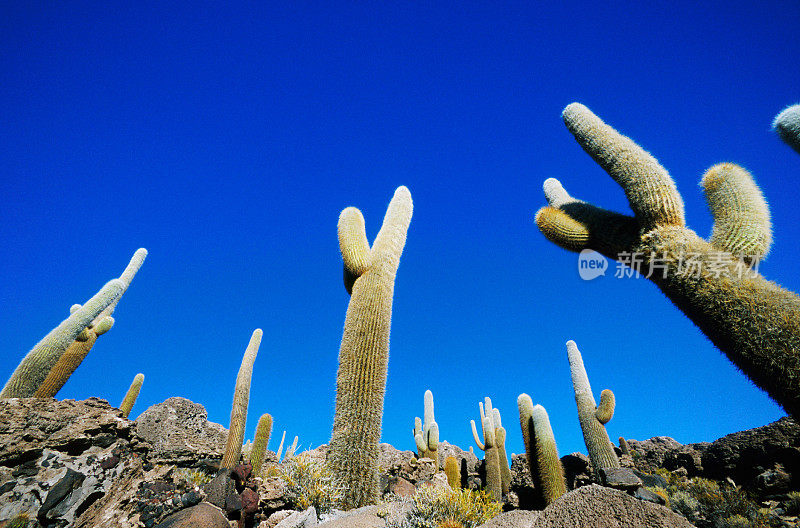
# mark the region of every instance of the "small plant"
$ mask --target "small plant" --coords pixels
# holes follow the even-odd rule
[[[485,491],[461,490],[455,490],[438,487],[429,487],[418,490],[414,496],[409,499],[410,507],[406,515],[400,514],[386,518],[386,528],[473,528],[482,524],[499,514],[501,510],[500,504],[492,499],[491,495]]]
[[[173,481],[177,484],[184,483],[191,487],[197,486],[201,486],[211,481],[214,477],[210,474],[198,469],[184,468],[179,468],[172,473]]]
[[[9,520],[5,527],[8,528],[27,528],[29,524],[29,518],[27,513],[22,513]]]
[[[286,491],[285,496],[290,506],[299,510],[305,510],[311,506],[315,508],[318,516],[331,510],[342,496],[341,490],[335,486],[332,473],[324,462],[310,457],[303,453],[285,462],[279,470],[278,477],[286,484]]]

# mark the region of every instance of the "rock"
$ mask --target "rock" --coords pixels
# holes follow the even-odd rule
[[[255,479],[258,483],[257,491],[260,498],[259,506],[268,514],[281,510],[286,507],[287,503],[285,495],[286,491],[286,487],[284,483],[280,478],[273,477],[262,479]]]
[[[629,439],[627,441],[631,452],[631,456],[635,463],[637,469],[650,473],[654,472],[658,468],[663,467],[664,461],[668,454],[681,448],[682,444],[667,436],[657,436],[644,441],[640,441]]]
[[[206,495],[206,500],[210,503],[226,511],[226,513],[230,513],[226,507],[226,504],[230,503],[234,496],[238,497],[234,480],[231,476],[231,470],[225,470],[219,472],[216,477],[206,484],[203,488]]]
[[[549,505],[536,517],[530,528],[590,527],[595,528],[692,528],[691,524],[683,517],[662,506],[636,499],[621,491],[592,484],[572,491],[564,495]]]
[[[526,510],[538,510],[544,508],[544,501],[541,495],[537,490],[538,484],[533,481],[525,454],[512,454],[510,467],[512,479],[509,488],[509,493],[506,498],[506,502],[515,508]]]
[[[784,470],[780,464],[776,464],[776,467],[765,471],[756,476],[755,480],[757,489],[761,492],[772,495],[786,492],[790,490],[792,477]]]
[[[415,486],[405,478],[397,476],[398,477],[389,477],[386,491],[397,495],[401,497],[411,497],[416,491]]]
[[[299,511],[293,513],[278,523],[275,528],[312,528],[317,526],[317,517],[315,508],[313,506],[301,512]]]
[[[274,528],[278,523],[291,515],[296,512],[292,510],[281,510],[273,513],[265,520],[261,522],[258,526],[258,528]]]
[[[657,474],[650,474],[639,471],[635,469],[633,471],[636,476],[642,481],[642,485],[646,487],[656,487],[667,488],[668,484],[667,480],[663,477]]]
[[[321,528],[383,528],[386,524],[385,520],[377,515],[380,510],[380,506],[367,506],[341,513],[336,516],[336,517],[318,525]]]
[[[531,528],[533,524],[540,514],[540,511],[517,510],[513,510],[500,514],[489,521],[479,526],[478,528]]]
[[[206,502],[203,502],[195,506],[180,511],[169,516],[159,524],[154,528],[229,528],[229,522],[220,510],[216,507]]]
[[[667,504],[665,498],[650,490],[644,487],[638,487],[632,495],[635,498],[657,504],[663,505]]]
[[[601,481],[604,486],[622,490],[633,490],[642,486],[642,481],[631,469],[625,468],[601,468],[599,472]]]
[[[587,455],[575,452],[561,457],[561,462],[564,469],[566,483],[569,490],[590,484],[592,481],[592,475],[591,462]]]
[[[465,451],[460,448],[445,441],[441,441],[438,448],[440,467],[443,468],[446,458],[451,456],[457,459],[462,477],[462,482],[466,481],[466,475],[473,473],[477,473],[480,461],[475,454],[469,451]]]
[[[221,425],[207,421],[207,411],[202,405],[181,397],[172,397],[159,404],[153,405],[143,412],[135,421],[136,436],[151,444],[153,448],[150,458],[153,463],[168,464],[191,467],[197,467],[198,461],[205,459],[208,465],[208,459],[217,460],[223,457],[228,431]]]

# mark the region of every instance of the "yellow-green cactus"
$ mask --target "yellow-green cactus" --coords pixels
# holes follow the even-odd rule
[[[267,448],[271,432],[273,420],[270,414],[266,413],[260,417],[256,430],[255,437],[250,455],[250,462],[252,466],[252,471],[253,475],[259,476]]]
[[[603,468],[619,468],[620,464],[612,445],[604,425],[612,418],[615,404],[613,393],[607,389],[602,391],[600,405],[596,404],[583,362],[581,354],[574,341],[567,341],[568,356],[578,413],[579,421],[590,459],[596,472]]]
[[[546,504],[549,504],[567,492],[566,483],[554,436],[547,412],[541,405],[534,406],[529,395],[522,393],[518,398],[518,406],[522,433],[530,472],[534,482],[538,483],[542,491],[542,496]]]
[[[439,429],[434,417],[434,411],[433,396],[431,390],[426,390],[424,397],[424,424],[417,416],[415,419],[414,437],[420,458],[426,457],[431,459],[435,462],[437,471],[439,468],[439,457],[438,453],[439,435]]]
[[[506,436],[506,431],[502,424],[500,412],[495,406],[492,410],[493,414],[493,422],[495,429],[495,439],[498,449],[498,458],[501,474],[501,485],[503,493],[508,493],[512,477],[505,446]]]
[[[629,445],[625,438],[621,436],[619,438],[619,447],[622,454],[630,456],[631,455]]]
[[[144,379],[144,374],[138,373],[134,378],[130,386],[119,407],[122,412],[123,417],[127,418],[130,414],[131,410],[135,403],[141,389]]]
[[[124,292],[124,283],[119,279],[113,279],[104,286],[99,292],[48,334],[26,355],[12,374],[0,394],[0,398],[9,398],[32,397],[45,379],[50,371],[66,350],[84,330],[88,326],[109,306]]]
[[[789,107],[782,111],[774,120],[773,127],[782,139],[786,143],[800,154],[800,104]]]
[[[224,455],[220,465],[220,469],[231,469],[239,463],[244,437],[253,365],[259,349],[263,333],[261,329],[256,329],[253,333],[245,352],[237,377],[231,413],[230,426]]]
[[[706,176],[704,186],[716,221],[711,239],[707,242],[685,226],[682,200],[669,174],[651,155],[604,123],[583,105],[572,103],[563,112],[564,122],[582,147],[625,191],[634,216],[613,213],[571,197],[556,179],[545,181],[545,195],[550,205],[537,212],[537,224],[544,235],[556,244],[573,251],[592,249],[626,264],[640,263],[639,271],[645,273],[677,307],[683,311],[738,368],[794,417],[800,417],[800,297],[765,279],[747,265],[767,253],[771,239],[768,207],[748,172],[732,164],[716,165]],[[732,253],[752,252],[741,259]],[[788,129],[777,124],[783,136]]]
[[[449,484],[452,489],[461,489],[461,478],[460,469],[458,461],[455,457],[449,456],[445,458],[444,470]]]
[[[344,264],[346,290],[351,293],[340,350],[333,430],[328,452],[328,461],[336,485],[344,491],[339,507],[349,509],[376,503],[379,497],[378,468],[379,445],[388,359],[392,304],[395,277],[412,214],[412,200],[408,189],[401,186],[396,191],[390,203],[382,226],[371,249],[366,238],[363,216],[357,208],[349,207],[341,213],[338,225],[339,242]]]
[[[499,450],[496,436],[495,415],[492,409],[491,399],[487,396],[484,403],[479,402],[479,406],[482,426],[482,441],[478,434],[474,419],[470,421],[474,440],[479,448],[484,451],[484,462],[486,477],[486,488],[495,500],[500,501],[504,492]]]
[[[33,395],[38,398],[49,398],[54,397],[67,381],[91,350],[97,338],[111,329],[115,321],[111,316],[122,295],[122,293],[84,329],[62,355],[48,373],[45,379]],[[123,293],[127,290],[147,255],[147,249],[140,248],[135,253],[123,273],[119,278],[123,284]],[[77,311],[82,305],[76,304],[71,307],[70,313]]]

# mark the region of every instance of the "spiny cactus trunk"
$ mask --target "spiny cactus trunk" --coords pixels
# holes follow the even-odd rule
[[[259,477],[271,433],[273,420],[270,414],[266,413],[260,417],[257,427],[256,433],[252,448],[250,455],[250,460],[252,467],[252,474]]]
[[[494,500],[498,502],[502,500],[502,479],[498,448],[495,446],[487,446],[485,450],[485,456],[486,488]]]
[[[231,413],[230,427],[224,455],[220,465],[221,469],[232,469],[239,461],[244,437],[253,365],[257,355],[263,333],[261,329],[256,329],[253,333],[245,352],[237,377]]]
[[[520,416],[520,421],[527,459],[532,479],[539,484],[545,504],[549,504],[567,492],[563,469],[559,456],[554,436],[547,412],[541,405],[534,406],[530,397],[526,394],[521,394],[518,398],[518,405]]]
[[[144,375],[140,373],[135,376],[135,377],[120,405],[119,408],[122,412],[123,417],[127,418],[129,415],[137,399],[144,380]]]

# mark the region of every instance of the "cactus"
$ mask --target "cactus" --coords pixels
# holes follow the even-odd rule
[[[493,421],[495,428],[495,438],[498,448],[498,452],[501,475],[501,480],[502,490],[504,494],[508,493],[512,477],[505,447],[506,431],[502,424],[500,412],[495,406],[492,410],[493,414]]]
[[[623,455],[631,456],[629,445],[624,437],[620,436],[619,439],[619,446],[620,450]]]
[[[29,397],[33,396],[46,378],[49,372],[67,349],[84,330],[88,326],[109,306],[119,297],[124,290],[124,283],[119,279],[113,279],[104,286],[100,291],[43,338],[23,359],[12,374],[0,394],[0,398],[10,398]]]
[[[445,458],[444,470],[449,484],[451,488],[456,490],[461,488],[461,477],[459,463],[455,457],[449,456]]]
[[[532,479],[539,484],[545,503],[549,504],[567,492],[563,468],[559,456],[554,436],[547,412],[541,405],[534,406],[529,395],[522,393],[518,398],[518,406],[521,426],[528,464]]]
[[[259,476],[268,444],[271,432],[273,420],[270,414],[266,413],[260,417],[257,427],[254,440],[250,455],[250,462],[252,466],[252,475]]]
[[[779,135],[781,139],[800,154],[800,104],[789,107],[782,111],[773,121],[773,127]]]
[[[144,380],[144,374],[138,373],[134,378],[128,390],[119,407],[122,412],[123,417],[127,418],[129,415],[135,403],[138,396]]]
[[[263,333],[261,329],[256,329],[253,333],[248,344],[237,376],[232,407],[230,425],[225,452],[220,465],[220,469],[231,469],[239,463],[244,436],[249,398],[251,380],[253,365],[258,352]]]
[[[474,420],[470,420],[474,440],[480,449],[484,450],[484,457],[486,477],[486,486],[490,494],[496,501],[500,501],[504,492],[499,450],[496,436],[495,417],[492,409],[491,398],[485,397],[485,405],[479,402],[479,406],[483,433],[483,441],[479,438]]]
[[[282,437],[280,442],[279,447],[276,453],[276,458],[280,463],[282,452],[283,454],[283,448],[286,435],[286,431],[284,430],[282,434]]]
[[[709,170],[704,180],[705,191],[716,219],[711,238],[707,242],[685,226],[682,200],[668,172],[643,149],[605,124],[586,107],[574,102],[564,110],[563,120],[578,142],[623,188],[634,213],[633,217],[607,211],[571,197],[556,179],[547,179],[544,187],[549,206],[537,212],[537,224],[544,235],[559,246],[575,251],[590,248],[626,264],[636,262],[631,257],[636,254],[650,278],[669,299],[690,318],[739,369],[796,419],[800,416],[800,297],[763,278],[756,270],[747,268],[750,261],[756,261],[767,252],[771,238],[767,205],[749,173],[732,164],[718,165]],[[783,136],[787,135],[786,118],[779,116],[777,127]],[[751,251],[753,255],[734,255],[730,252]]]
[[[600,405],[596,405],[581,355],[574,341],[567,341],[568,356],[578,412],[579,422],[582,430],[585,443],[593,466],[597,473],[602,468],[619,468],[620,464],[604,426],[612,418],[615,405],[613,393],[607,389],[602,391]]]
[[[294,457],[295,452],[297,448],[298,442],[298,436],[295,436],[293,441],[291,445],[287,448],[283,461],[287,461]]]
[[[437,471],[439,467],[438,445],[439,441],[439,429],[434,417],[434,411],[433,396],[431,390],[426,390],[424,397],[424,425],[418,416],[415,419],[414,437],[420,458],[426,457],[432,459],[435,465]]]
[[[58,392],[92,349],[97,337],[109,331],[115,322],[111,316],[122,295],[122,293],[88,325],[68,347],[48,373],[45,379],[35,392],[34,397],[41,398],[48,398],[55,397]],[[147,256],[147,250],[141,247],[134,254],[125,270],[119,278],[123,283],[123,293],[125,292]],[[71,306],[70,313],[77,311],[81,306],[78,304]]]
[[[338,507],[350,509],[376,503],[379,496],[378,469],[379,444],[388,361],[390,327],[394,282],[412,213],[412,202],[409,190],[402,186],[396,190],[389,206],[382,226],[371,249],[367,241],[363,217],[358,209],[348,207],[341,213],[338,225],[340,247],[344,263],[345,287],[351,295],[340,349],[333,430],[328,452],[328,461],[336,486],[345,491]]]

